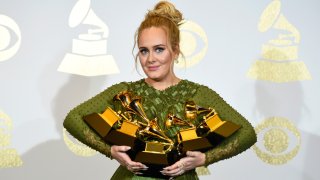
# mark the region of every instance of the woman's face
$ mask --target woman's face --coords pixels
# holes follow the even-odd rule
[[[160,81],[164,81],[169,80],[173,75],[173,59],[177,57],[177,55],[175,52],[174,54],[170,51],[166,33],[162,28],[156,27],[152,27],[143,30],[140,35],[140,38],[138,42],[139,53],[138,54],[140,61],[142,67],[147,77],[153,80]]]

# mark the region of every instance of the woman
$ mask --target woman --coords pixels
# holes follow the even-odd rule
[[[132,82],[124,82],[114,85],[87,101],[73,109],[67,116],[64,122],[64,126],[71,134],[82,142],[104,154],[108,157],[116,159],[121,164],[113,176],[112,179],[144,179],[143,171],[149,168],[140,162],[136,162],[130,159],[126,152],[131,147],[125,146],[108,145],[103,141],[83,122],[82,117],[89,114],[104,111],[106,107],[113,107],[113,97],[120,92],[125,90],[130,91],[143,98],[143,108],[149,118],[157,118],[159,126],[166,134],[169,138],[174,139],[175,134],[179,131],[179,126],[174,126],[168,130],[164,126],[167,113],[174,112],[176,116],[182,119],[184,118],[184,106],[186,101],[191,100],[203,107],[212,107],[218,112],[221,119],[225,119],[233,122],[241,126],[240,130],[225,140],[217,146],[203,153],[199,151],[188,151],[185,156],[171,166],[166,167],[161,170],[162,174],[169,177],[174,177],[178,179],[198,179],[195,168],[202,166],[207,166],[213,163],[236,155],[247,149],[256,142],[256,135],[252,127],[249,122],[223,100],[217,93],[205,86],[192,82],[178,78],[173,71],[174,64],[181,52],[179,47],[180,39],[179,25],[183,19],[181,14],[170,2],[162,1],[155,6],[153,10],[148,12],[139,27],[136,34],[135,43],[139,50],[135,60],[139,59],[142,68],[147,78]],[[198,124],[199,120],[193,123]]]

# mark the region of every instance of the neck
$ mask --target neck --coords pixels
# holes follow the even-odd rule
[[[179,77],[174,76],[165,80],[160,80],[148,78],[145,79],[145,82],[152,86],[154,88],[158,90],[164,90],[170,87],[171,86],[175,85],[179,83],[181,79],[177,78]]]

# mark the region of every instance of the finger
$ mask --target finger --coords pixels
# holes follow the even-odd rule
[[[138,175],[142,175],[144,173],[140,172],[134,172],[134,174]]]
[[[119,146],[118,149],[118,151],[123,152],[125,152],[131,149],[131,147],[129,146]]]
[[[171,174],[171,176],[178,176],[182,175],[185,171],[183,170],[181,170],[175,173]]]
[[[126,166],[127,166],[127,169],[133,172],[144,170],[147,170],[148,168],[147,166],[139,162],[130,161]]]
[[[134,173],[140,171],[140,168],[139,167],[128,164],[126,167],[128,170]]]
[[[167,170],[160,171],[163,175],[170,176],[175,176],[179,174],[179,172],[183,171],[179,168],[174,169],[169,171],[165,171]]]
[[[181,160],[177,162],[173,165],[167,168],[165,168],[160,172],[166,175],[169,175],[170,176],[179,174],[180,171],[183,170],[184,166],[183,161],[181,161]]]
[[[187,151],[186,154],[188,157],[197,157],[198,153],[199,152],[193,151]]]
[[[178,176],[184,173],[186,171],[182,168],[184,167],[179,167],[170,171],[164,172],[161,173],[168,176],[174,176],[172,177]]]
[[[139,162],[136,162],[138,167],[142,170],[147,170],[148,168],[149,167]]]
[[[170,170],[183,167],[187,164],[188,160],[189,162],[191,158],[189,157],[185,157],[181,159],[174,164],[170,166],[164,168],[164,170]]]
[[[173,165],[165,167],[165,168],[162,169],[168,171],[178,168],[178,162],[174,163]]]
[[[148,167],[140,162],[138,162],[132,161],[132,164],[136,166],[144,167]]]
[[[149,168],[147,166],[143,164],[138,162],[134,162],[132,161],[130,165],[134,170],[146,170]]]
[[[131,167],[129,167],[128,170],[130,169],[130,171],[135,172],[133,173],[138,172],[142,169],[141,168],[133,166]]]

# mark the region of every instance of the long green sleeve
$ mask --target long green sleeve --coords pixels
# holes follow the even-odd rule
[[[220,144],[212,149],[206,152],[206,160],[205,165],[208,166],[208,165],[218,161],[232,157],[244,151],[252,146],[257,140],[257,138],[254,130],[250,123],[241,115],[220,97],[217,93],[205,86],[201,86],[198,90],[196,94],[193,99],[199,105],[205,107],[211,107],[215,109],[219,115],[222,120],[230,121],[242,126],[236,133],[235,133],[226,139]]]
[[[66,129],[70,134],[83,143],[96,150],[104,154],[108,157],[110,157],[110,146],[103,141],[97,134],[93,132],[83,120],[83,116],[93,113],[102,113],[108,106],[113,108],[112,102],[113,96],[120,92],[127,89],[127,83],[121,83],[112,86],[90,99],[79,105],[70,111],[65,119],[63,124]]]
[[[206,156],[206,166],[220,160],[232,157],[242,152],[252,146],[256,141],[256,135],[250,123],[228,104],[215,92],[209,88],[187,80],[183,80],[178,84],[161,91],[149,86],[143,79],[135,82],[125,82],[114,85],[92,98],[76,107],[69,112],[64,122],[64,127],[76,138],[90,147],[110,157],[110,146],[103,141],[93,130],[91,130],[83,120],[83,116],[93,113],[102,113],[108,106],[113,108],[113,97],[120,92],[126,90],[132,91],[136,95],[142,97],[142,102],[143,108],[148,118],[157,118],[159,127],[165,132],[168,137],[174,140],[176,133],[180,130],[180,126],[174,126],[168,129],[165,126],[166,115],[171,112],[175,114],[180,118],[184,119],[184,105],[187,100],[192,100],[198,105],[205,107],[213,107],[217,112],[222,120],[231,121],[242,126],[239,130],[216,147],[205,152]],[[135,175],[124,167],[120,166],[111,179],[154,179]],[[198,179],[195,170],[191,170],[174,179]]]

